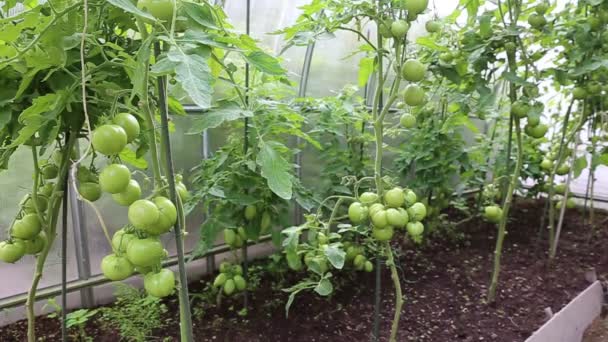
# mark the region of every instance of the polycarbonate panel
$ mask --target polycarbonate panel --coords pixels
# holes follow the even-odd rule
[[[33,171],[33,167],[30,148],[21,147],[13,155],[10,162],[10,169],[0,172],[0,188],[4,191],[0,191],[0,241],[8,238],[8,229],[19,210],[19,203],[23,197],[31,192]],[[36,260],[34,256],[26,255],[19,261],[13,264],[0,262],[0,276],[4,279],[10,279],[10,281],[4,281],[0,287],[0,298],[2,298],[27,292],[30,286],[34,272]],[[39,289],[61,283],[61,214],[57,226],[57,235],[53,247],[50,251],[44,269],[43,276],[39,285]],[[70,216],[68,214],[67,259],[67,274],[68,280],[77,280],[76,260],[74,254],[74,241]]]

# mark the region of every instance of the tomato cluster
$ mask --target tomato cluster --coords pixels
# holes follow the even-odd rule
[[[213,283],[214,288],[221,288],[224,294],[228,296],[245,290],[247,286],[247,282],[243,277],[243,268],[239,265],[234,265],[228,262],[222,262],[220,265],[220,273],[216,277]]]

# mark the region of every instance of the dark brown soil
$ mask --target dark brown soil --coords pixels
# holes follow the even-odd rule
[[[551,268],[546,263],[547,241],[536,242],[542,203],[520,201],[514,211],[503,254],[497,305],[489,306],[484,302],[491,272],[496,227],[480,220],[469,221],[458,228],[466,237],[461,243],[437,239],[422,247],[411,248],[405,244],[395,244],[397,252],[404,294],[406,299],[400,322],[399,341],[451,342],[456,341],[523,341],[544,322],[543,308],[550,307],[555,313],[588,285],[583,273],[591,268],[595,268],[601,280],[608,281],[608,225],[604,213],[595,219],[603,224],[595,237],[588,242],[589,228],[584,226],[581,212],[572,209],[566,217],[557,257]],[[289,318],[285,317],[284,305],[288,295],[280,289],[293,285],[297,278],[292,274],[282,276],[266,273],[262,278],[258,289],[250,294],[248,315],[242,316],[237,313],[243,307],[241,298],[229,299],[221,307],[194,300],[196,312],[194,328],[195,341],[369,341],[373,323],[373,307],[374,274],[356,273],[350,278],[333,279],[338,289],[333,297],[325,299],[307,291],[297,297],[291,308]],[[389,271],[384,271],[382,277],[381,341],[387,341],[393,314],[394,293]],[[175,297],[166,301],[170,309],[167,318],[168,326],[157,332],[156,336],[168,337],[168,341],[177,341],[179,335],[177,305]],[[87,326],[87,333],[97,342],[110,341],[115,342],[121,339],[117,332],[93,322]],[[56,319],[40,318],[37,322],[37,331],[49,341],[59,341],[59,324]],[[25,322],[21,321],[0,329],[0,341],[23,341],[25,332]],[[191,285],[191,293],[200,293],[205,286],[199,283]]]

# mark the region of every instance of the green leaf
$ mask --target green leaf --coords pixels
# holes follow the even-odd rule
[[[436,44],[436,39],[432,38],[434,37],[426,36],[422,36],[417,39],[416,42],[419,46],[422,46],[435,51],[445,52],[450,50],[448,47]]]
[[[443,124],[441,130],[443,132],[448,132],[457,127],[464,126],[471,130],[471,131],[478,134],[478,127],[473,123],[469,117],[463,114],[459,114],[457,115],[453,115],[448,118]]]
[[[107,0],[109,3],[117,7],[122,9],[127,12],[153,21],[157,20],[150,14],[141,10],[138,8],[136,6],[132,1],[128,0]]]
[[[231,228],[227,224],[214,217],[210,217],[203,222],[200,228],[200,238],[198,243],[195,249],[192,253],[189,260],[190,261],[199,256],[203,256],[213,247],[216,240],[218,234],[226,228]]]
[[[147,161],[143,158],[141,157],[137,158],[136,152],[128,148],[126,148],[121,151],[119,155],[121,160],[124,162],[133,166],[140,169],[147,169],[148,165]]]
[[[290,163],[284,159],[281,155],[272,145],[281,145],[277,143],[273,144],[260,140],[258,147],[259,147],[259,151],[256,162],[261,168],[261,174],[267,181],[269,188],[278,196],[286,200],[290,200],[293,194],[292,189],[292,167]]]
[[[580,157],[575,159],[573,165],[573,176],[574,178],[578,178],[581,174],[584,169],[587,168],[588,164],[586,156],[582,156]]]
[[[222,123],[232,121],[246,117],[252,117],[253,113],[249,110],[243,109],[236,103],[231,101],[225,101],[220,103],[218,107],[211,108],[206,112],[198,116],[193,118],[192,127],[188,130],[187,134],[200,134],[205,130],[211,128],[215,128],[221,125]]]
[[[272,75],[282,75],[286,72],[280,65],[277,59],[269,55],[262,51],[254,51],[244,55],[247,62],[257,69],[265,73]]]
[[[326,296],[330,295],[333,291],[333,286],[330,280],[326,278],[323,278],[314,289],[315,292],[322,296]]]
[[[340,248],[336,245],[332,244],[325,250],[325,254],[327,257],[330,263],[337,269],[342,269],[344,265],[346,253]]]
[[[47,94],[36,98],[32,101],[32,105],[23,111],[19,117],[18,121],[25,126],[20,131],[18,136],[9,147],[14,147],[23,144],[45,125],[56,120],[57,116],[65,109],[66,103],[69,96],[68,92],[64,91],[60,91],[60,92]],[[54,137],[49,137],[49,139],[54,139]]]
[[[213,10],[210,5],[205,3],[201,4],[196,3],[192,2],[184,1],[181,4],[181,8],[184,14],[200,25],[212,29],[220,29],[216,22],[215,18],[213,14]]]
[[[366,58],[362,58],[359,63],[358,82],[359,86],[362,87],[367,83],[371,74],[373,73],[374,69],[374,58],[368,57]]]

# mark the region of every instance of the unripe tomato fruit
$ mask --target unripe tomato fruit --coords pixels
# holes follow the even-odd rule
[[[548,159],[544,159],[541,161],[540,168],[546,171],[550,171],[553,167],[553,161],[552,161]]]
[[[170,230],[174,226],[177,221],[177,210],[174,204],[166,197],[158,196],[153,199],[154,203],[158,209],[159,213],[159,217],[156,222],[146,227],[146,231],[151,234],[156,235],[164,234]]]
[[[396,208],[401,207],[405,202],[405,197],[404,193],[402,189],[398,187],[396,187],[384,193],[384,200],[385,204],[389,207]]]
[[[123,192],[112,194],[113,200],[118,204],[122,206],[129,206],[141,197],[141,189],[138,182],[132,178]]]
[[[394,209],[395,208],[386,209],[387,215],[388,224],[397,228],[404,228],[408,222],[409,220],[409,216],[406,210],[402,208]]]
[[[149,13],[157,19],[163,21],[168,21],[172,20],[173,14],[173,2],[170,0],[139,0],[137,3],[137,7]]]
[[[0,260],[7,263],[13,263],[21,259],[25,253],[25,248],[24,244],[20,241],[11,241],[13,242],[6,241],[2,241],[0,244]]]
[[[407,189],[406,191],[405,189],[404,196],[406,205],[409,206],[413,205],[417,200],[417,196],[415,192],[409,189]]]
[[[126,257],[113,254],[111,254],[104,257],[101,262],[101,270],[105,277],[113,281],[120,281],[126,279],[134,273],[134,267],[131,263]]]
[[[263,234],[269,233],[268,232],[271,227],[271,216],[269,212],[268,211],[264,211],[261,218],[260,227],[260,232]]]
[[[364,264],[364,268],[365,272],[369,272],[368,273],[372,272],[374,268],[372,263],[370,262],[372,261],[366,261]]]
[[[565,175],[569,173],[570,169],[569,165],[565,164],[562,164],[557,168],[556,173],[558,175]]]
[[[41,229],[41,225],[38,216],[35,214],[27,214],[20,219],[15,221],[11,229],[11,236],[19,239],[28,240],[33,238],[40,233]]]
[[[356,255],[354,259],[353,264],[357,269],[362,269],[366,260],[365,256],[364,256],[360,254]]]
[[[528,105],[525,103],[521,101],[517,101],[512,104],[511,108],[511,112],[514,116],[518,118],[522,118],[526,117],[530,109]]]
[[[226,294],[228,296],[232,295],[235,292],[236,286],[233,279],[227,279],[225,284],[224,285],[223,290],[225,295]]]
[[[529,113],[527,117],[527,125],[529,125],[531,127],[535,127],[539,125],[540,123],[540,116],[538,115],[533,115]]]
[[[378,196],[376,193],[370,192],[363,192],[359,197],[360,202],[365,205],[370,205],[374,203],[378,200]]]
[[[119,164],[112,164],[103,169],[99,177],[99,184],[102,190],[109,193],[114,194],[122,192],[126,190],[128,186],[131,179],[131,174],[129,170],[125,165]]]
[[[227,277],[225,273],[219,273],[214,280],[213,285],[213,287],[222,287],[225,283],[227,279]]]
[[[528,20],[528,24],[529,22],[530,26],[536,29],[542,29],[547,23],[547,22],[546,18],[542,15],[536,13],[532,13],[529,17]]]
[[[372,232],[372,237],[378,241],[386,241],[391,240],[394,234],[394,228],[391,226],[387,226],[384,228],[373,227]]]
[[[191,195],[187,188],[182,182],[178,182],[176,185],[176,189],[179,196],[182,201],[187,201],[189,198],[190,200]]]
[[[113,235],[112,239],[112,243],[113,249],[117,252],[121,253],[125,253],[129,244],[132,240],[137,239],[137,237],[133,234],[127,233],[124,229],[120,229]]]
[[[254,219],[257,215],[257,209],[255,205],[249,205],[247,206],[246,206],[244,215],[246,220],[250,221]]]
[[[421,105],[425,103],[425,93],[423,89],[419,86],[414,84],[410,84],[405,88],[404,95],[404,102],[410,106],[417,106]]]
[[[152,296],[159,298],[162,298],[170,295],[174,292],[175,284],[175,277],[173,271],[165,268],[161,270],[157,273],[148,273],[144,278],[144,287],[147,293]]]
[[[428,0],[407,0],[405,4],[405,9],[409,12],[407,13],[419,14],[426,10],[428,6]]]
[[[220,265],[219,269],[221,273],[228,273],[231,268],[231,264],[228,262],[221,262]]]
[[[128,213],[128,218],[130,223],[137,228],[144,230],[158,221],[160,216],[160,212],[158,208],[152,201],[146,200],[138,200],[129,206]]]
[[[385,210],[381,210],[377,212],[372,216],[372,222],[375,227],[379,228],[383,228],[387,226],[388,226],[388,222],[387,213]]]
[[[348,211],[348,215],[351,222],[355,224],[358,224],[364,222],[368,217],[368,208],[359,202],[353,202],[349,207]]]
[[[404,113],[400,118],[400,123],[403,128],[409,129],[415,127],[416,123],[416,117],[413,115],[408,113]]]
[[[450,63],[454,60],[454,56],[452,53],[448,52],[444,52],[439,55],[440,62],[441,61],[445,63]]]
[[[406,227],[408,234],[409,234],[414,237],[419,236],[421,236],[424,231],[424,225],[420,222],[409,222]]]
[[[140,126],[138,121],[136,117],[128,113],[120,113],[114,117],[113,122],[117,125],[123,128],[127,136],[127,143],[129,143],[139,136],[140,132]]]
[[[50,197],[51,196],[53,191],[54,185],[53,183],[46,183],[46,184],[40,187],[38,191],[38,194],[41,195],[48,197]],[[46,208],[45,209],[46,211]]]
[[[34,255],[35,255],[41,252],[44,248],[47,242],[47,238],[45,233],[42,231],[32,239],[28,240],[23,240],[23,242],[25,249],[25,254]]]
[[[57,177],[58,175],[59,170],[57,166],[57,165],[50,163],[52,164],[47,164],[42,167],[41,170],[41,174],[43,179],[53,179]]]
[[[484,216],[487,221],[494,223],[499,223],[502,218],[503,214],[503,212],[501,208],[495,205],[491,205],[493,206],[486,206],[484,209]]]
[[[27,199],[25,201],[22,206],[23,209],[26,214],[32,214],[36,213],[36,209],[34,205],[34,201],[32,196],[28,195]],[[39,193],[37,197],[37,199],[38,209],[42,212],[46,211],[48,207],[48,201],[47,196]]]
[[[125,147],[127,143],[127,134],[121,126],[112,124],[106,124],[108,125],[103,125],[97,128],[93,131],[91,142],[96,151],[107,156],[116,155],[120,153]]]
[[[417,60],[413,59],[409,59],[403,64],[402,71],[402,77],[406,80],[412,82],[418,82],[424,79],[426,71],[426,67],[422,63]]]
[[[368,214],[369,217],[373,217],[377,212],[385,209],[385,206],[382,204],[378,203],[374,203],[369,207]]]
[[[441,25],[439,22],[432,20],[426,22],[425,27],[428,33],[435,33],[440,31],[441,29]]]
[[[233,280],[235,284],[236,290],[241,291],[245,290],[246,286],[246,282],[244,278],[240,275],[235,275],[233,279]]]
[[[78,190],[80,195],[87,200],[93,202],[98,200],[101,196],[101,188],[99,184],[90,182],[86,182],[84,183],[80,183],[78,186]]]
[[[535,126],[530,126],[530,124],[526,125],[524,130],[530,137],[538,139],[544,137],[548,130],[548,126],[544,124],[539,124]]]
[[[584,88],[580,87],[573,88],[572,95],[575,100],[584,100],[587,96],[587,92]]]
[[[394,38],[399,39],[404,38],[407,33],[409,29],[409,25],[406,21],[402,20],[395,20],[391,25],[391,33]]]
[[[540,14],[538,15],[543,15],[548,11],[549,7],[549,5],[548,4],[543,2],[543,3],[538,4],[535,8],[536,13]]]
[[[391,29],[392,25],[392,20],[388,19],[379,24],[378,31],[382,37],[388,39],[393,37]]]
[[[150,237],[142,239],[133,239],[128,245],[126,254],[129,261],[136,267],[148,267],[156,265],[165,257],[165,252],[161,242],[157,237]]]
[[[554,189],[555,193],[560,194],[565,194],[566,188],[566,184],[561,183],[554,186]]]
[[[234,229],[233,229],[227,228],[229,229],[224,229],[223,236],[224,234],[224,241],[227,245],[232,246],[234,246],[236,243],[237,235]]]
[[[411,207],[407,209],[408,214],[411,221],[419,221],[423,220],[426,216],[427,213],[426,208],[424,204],[420,202],[416,202],[418,203],[414,203]]]

